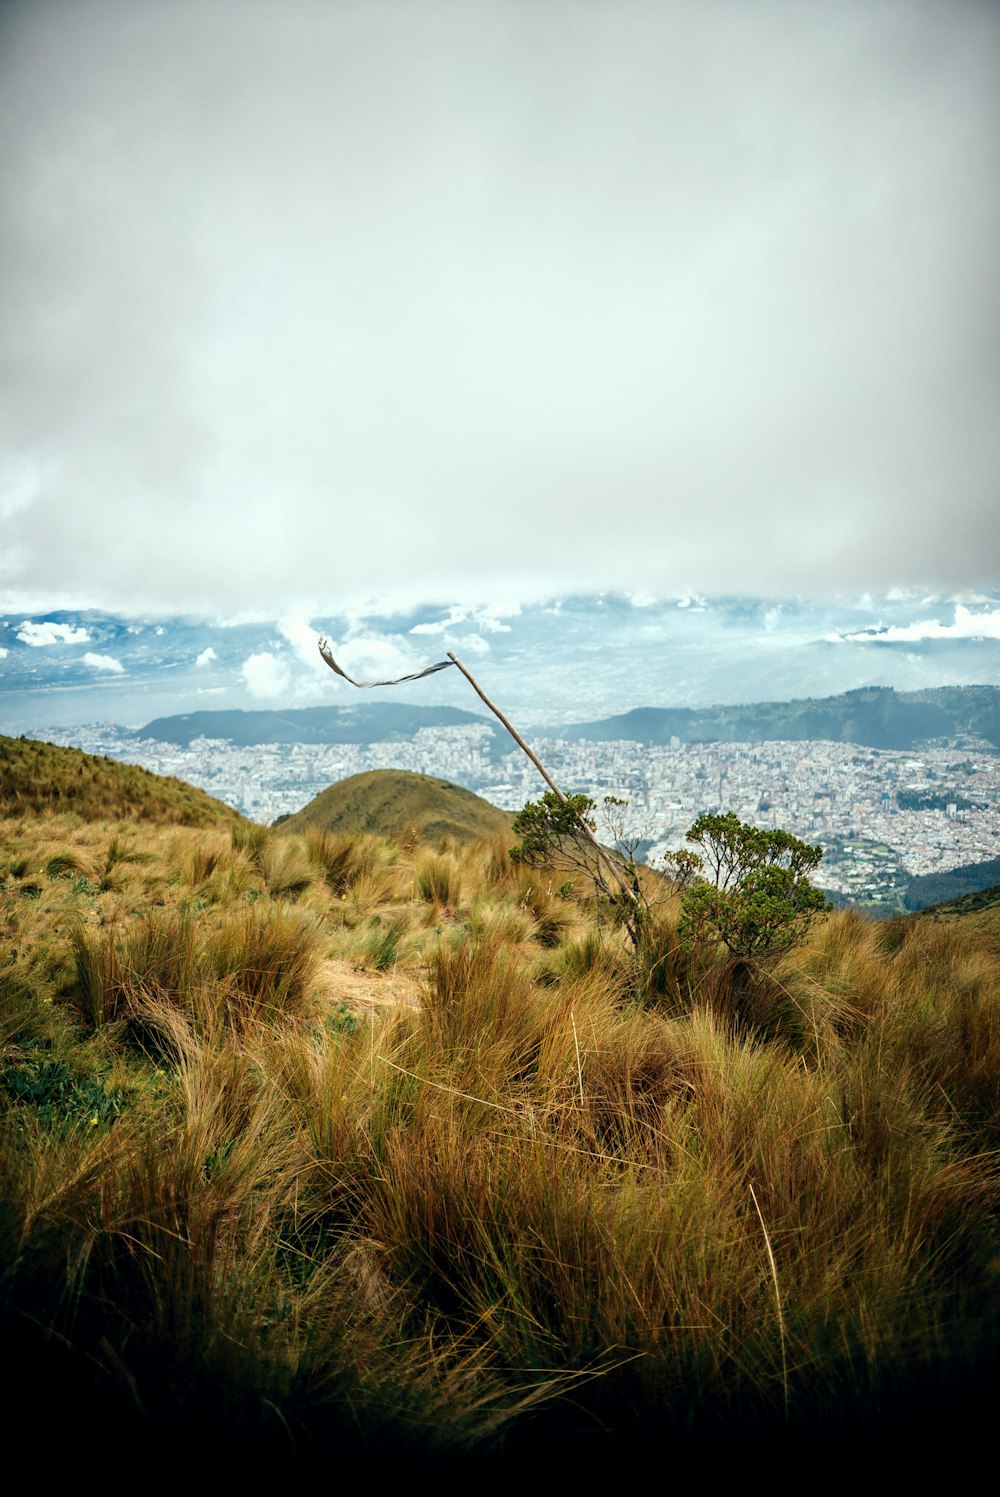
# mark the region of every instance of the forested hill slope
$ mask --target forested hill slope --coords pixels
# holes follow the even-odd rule
[[[903,694],[887,687],[867,687],[826,698],[692,709],[645,707],[600,720],[561,726],[549,732],[563,739],[601,741],[626,740],[667,745],[673,736],[686,743],[703,741],[748,742],[771,740],[834,740],[887,749],[909,750],[931,739],[973,734],[1000,750],[1000,688],[991,686],[937,688]]]
[[[969,735],[1000,750],[1000,686],[962,686],[901,693],[887,687],[867,687],[826,698],[694,708],[649,706],[597,720],[557,725],[536,731],[541,736],[570,740],[626,740],[667,745],[675,735],[681,742],[827,739],[889,749],[910,750],[929,740]],[[200,711],[155,719],[135,731],[134,737],[188,745],[196,738],[216,738],[240,745],[275,743],[372,743],[412,737],[419,729],[477,725],[490,727],[489,753],[508,752],[510,744],[491,719],[482,714],[452,707],[394,702],[363,702],[356,705],[280,710]]]
[[[241,710],[199,711],[155,719],[135,731],[135,737],[187,745],[197,738],[214,738],[240,745],[275,743],[365,743],[409,737],[422,728],[463,726],[485,723],[481,714],[445,706],[426,706],[395,702],[366,702],[350,707],[324,707],[282,710]]]

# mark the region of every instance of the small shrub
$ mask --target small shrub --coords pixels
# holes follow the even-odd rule
[[[810,884],[808,876],[821,862],[823,848],[806,844],[784,830],[765,831],[741,822],[732,812],[724,815],[703,813],[688,831],[687,839],[701,848],[701,862],[709,877],[698,876],[681,896],[683,914],[677,931],[683,944],[694,945],[721,941],[735,958],[764,958],[786,951],[803,937],[814,914],[827,908],[826,896]]]

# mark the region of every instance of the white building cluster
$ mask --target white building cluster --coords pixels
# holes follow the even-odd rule
[[[627,828],[650,845],[650,857],[683,845],[686,831],[700,811],[734,811],[741,819],[763,827],[779,826],[825,848],[822,884],[865,898],[884,897],[908,877],[1000,857],[1000,758],[985,747],[941,746],[914,752],[879,750],[831,741],[644,745],[631,741],[599,742],[538,739],[533,744],[555,780],[567,791],[589,793],[599,804],[607,794],[628,800]],[[335,780],[376,768],[406,769],[459,782],[505,809],[518,809],[546,788],[536,770],[513,744],[508,752],[487,724],[423,729],[405,740],[366,744],[270,744],[241,747],[224,740],[197,739],[188,747],[129,737],[109,723],[38,735],[134,763],[197,785],[261,823],[295,812]],[[914,798],[933,801],[933,808],[908,808]]]

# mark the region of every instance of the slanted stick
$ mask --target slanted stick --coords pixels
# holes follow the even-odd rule
[[[567,797],[548,773],[537,756],[501,711],[488,697],[471,673],[453,652],[447,651],[448,657],[466,678],[483,702],[500,722],[532,763],[549,786],[561,804],[567,804]],[[635,893],[614,862],[607,854],[584,819],[578,816],[577,820],[584,834],[594,847],[598,860],[610,871],[621,888],[635,901]]]

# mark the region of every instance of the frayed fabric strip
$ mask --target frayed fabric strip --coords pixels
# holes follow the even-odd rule
[[[375,681],[359,681],[351,677],[338,665],[333,656],[329,641],[324,637],[318,641],[319,651],[326,664],[337,674],[354,686],[360,688],[369,688],[398,685],[406,682],[418,680],[453,665],[453,661],[449,659],[431,665],[418,672],[407,674],[395,679]]]

